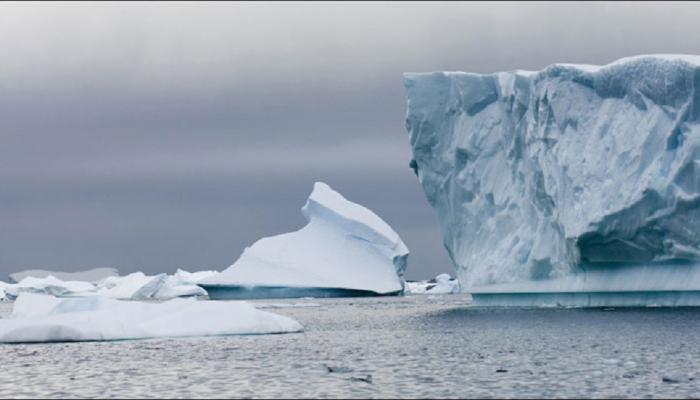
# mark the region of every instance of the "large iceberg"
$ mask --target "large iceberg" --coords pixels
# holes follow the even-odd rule
[[[261,239],[246,249],[234,264],[219,274],[199,282],[207,291],[211,299],[224,298],[326,297],[377,295],[394,295],[402,293],[404,284],[403,276],[409,251],[396,232],[378,216],[366,208],[349,201],[325,184],[317,182],[301,211],[309,223],[298,231]]]
[[[0,343],[13,343],[118,340],[172,337],[286,333],[303,331],[303,327],[291,318],[260,310],[246,302],[198,301],[194,299],[175,299],[160,303],[150,303],[121,301],[98,296],[60,299],[51,296],[28,293],[22,293],[15,302],[11,318],[0,319]]]
[[[626,58],[605,66],[554,64],[539,72],[519,71],[485,74],[457,72],[409,73],[403,77],[408,99],[406,124],[413,152],[412,164],[429,202],[436,210],[443,230],[444,244],[455,265],[461,286],[470,292],[641,292],[700,291],[700,243],[700,56],[658,55]]]

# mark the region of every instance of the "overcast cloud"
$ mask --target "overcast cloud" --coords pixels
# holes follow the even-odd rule
[[[410,71],[457,70],[484,72],[518,69],[538,69],[555,62],[606,63],[625,56],[648,53],[700,53],[697,22],[700,18],[700,4],[667,3],[404,3],[296,3],[256,3],[0,4],[0,275],[27,268],[49,268],[70,271],[109,265],[122,271],[172,272],[177,268],[224,268],[236,260],[243,248],[263,236],[294,230],[304,225],[299,211],[315,180],[323,180],[349,198],[374,210],[397,230],[411,250],[408,278],[427,278],[453,269],[443,248],[439,225],[408,165],[411,155],[404,126],[405,100],[400,74]]]

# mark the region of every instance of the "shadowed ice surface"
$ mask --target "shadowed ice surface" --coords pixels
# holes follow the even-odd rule
[[[258,305],[299,320],[306,328],[302,334],[142,340],[133,341],[0,346],[3,372],[0,376],[0,397],[418,397],[696,397],[700,386],[700,308],[598,309],[470,309],[468,297],[462,295],[371,298],[256,301]],[[9,315],[10,304],[0,304],[2,317]]]

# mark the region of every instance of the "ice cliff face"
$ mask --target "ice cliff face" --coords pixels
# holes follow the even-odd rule
[[[463,288],[554,278],[592,269],[607,269],[633,265],[659,265],[659,269],[700,262],[700,56],[636,56],[604,66],[554,64],[538,72],[517,71],[483,75],[459,72],[405,74],[404,81],[408,99],[407,125],[414,158],[411,163],[431,205],[436,209],[444,235],[444,243],[456,267]]]

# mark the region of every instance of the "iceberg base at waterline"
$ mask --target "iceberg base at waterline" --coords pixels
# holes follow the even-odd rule
[[[0,343],[19,343],[127,340],[166,337],[183,337],[290,333],[303,331],[303,327],[293,319],[257,309],[248,302],[225,301],[199,301],[195,299],[174,299],[159,303],[148,303],[116,300],[100,296],[73,298],[58,298],[51,296],[28,293],[21,293],[17,299],[11,317],[0,320]]]
[[[603,307],[700,307],[700,290],[697,291],[651,291],[611,292],[486,292],[472,293],[472,305],[478,307],[569,307],[574,308]]]
[[[583,267],[578,273],[560,278],[535,281],[527,281],[468,288],[472,296],[474,306],[503,307],[657,307],[700,306],[700,264],[671,262],[642,265],[620,265],[612,267],[608,265]]]
[[[232,285],[203,285],[208,294],[210,299],[226,300],[243,299],[267,299],[300,298],[308,297],[315,298],[354,297],[367,297],[396,296],[401,294],[401,291],[382,293],[366,290],[320,287],[297,287],[275,286],[254,286]]]

